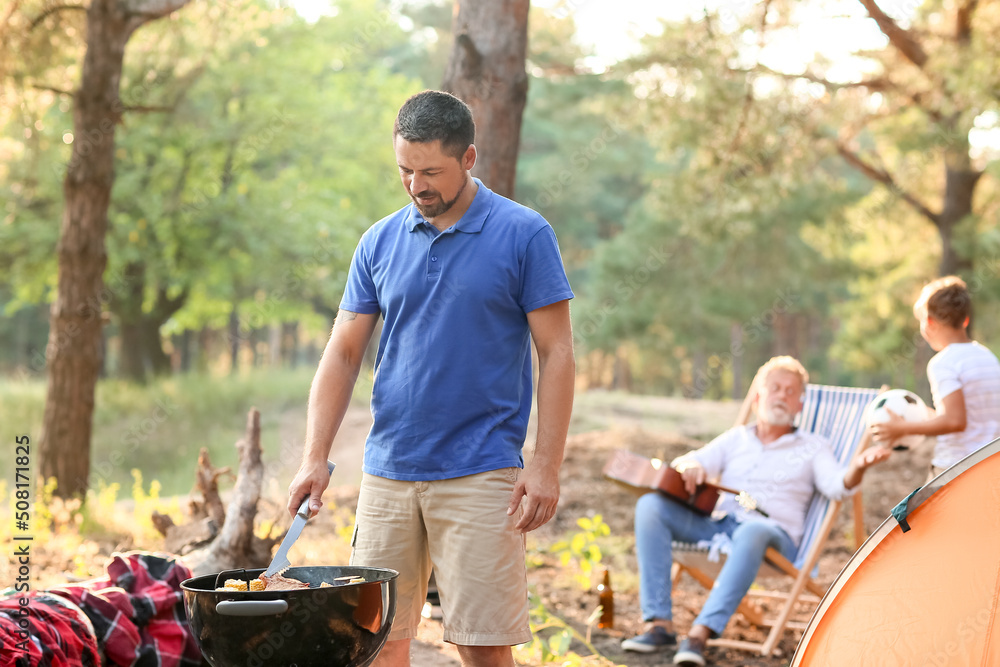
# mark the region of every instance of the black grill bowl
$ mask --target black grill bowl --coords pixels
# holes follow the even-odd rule
[[[219,573],[193,578],[182,582],[185,609],[193,634],[204,657],[214,667],[364,667],[373,662],[386,640],[391,627],[396,605],[396,571],[381,568],[318,566],[290,568],[284,575],[310,584],[310,588],[286,591],[235,592],[215,591]],[[255,579],[263,569],[223,573],[217,585],[222,586],[225,578]],[[317,588],[323,582],[333,583],[336,577],[359,576],[366,578],[364,583]]]

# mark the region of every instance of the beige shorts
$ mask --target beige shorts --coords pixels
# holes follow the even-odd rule
[[[415,637],[426,595],[429,576],[433,566],[441,603],[445,641],[460,645],[505,646],[530,642],[524,535],[514,528],[521,512],[508,517],[506,512],[520,469],[508,468],[446,480],[413,482],[392,480],[367,474],[363,476],[352,543],[351,565],[392,568],[398,571],[396,612],[389,641]]]

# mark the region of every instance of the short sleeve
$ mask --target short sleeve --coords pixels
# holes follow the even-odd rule
[[[370,256],[366,243],[368,237],[364,236],[355,250],[349,271],[344,293],[340,305],[340,309],[363,314],[372,314],[380,311],[376,287],[372,276]]]
[[[547,223],[528,242],[521,268],[521,284],[518,302],[522,310],[526,313],[551,304],[574,297],[563,264],[554,231]]]
[[[952,363],[948,363],[949,359],[943,357],[938,354],[928,365],[928,378],[931,386],[932,396],[936,402],[962,388],[957,366]]]

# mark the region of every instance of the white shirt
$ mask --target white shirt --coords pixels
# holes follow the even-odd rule
[[[706,470],[709,480],[716,479],[719,484],[745,492],[757,500],[759,507],[769,514],[769,520],[757,512],[748,512],[739,505],[732,494],[722,494],[715,511],[734,515],[740,522],[749,518],[772,521],[783,529],[798,546],[803,534],[806,511],[816,489],[832,500],[838,500],[853,494],[854,490],[845,489],[843,479],[847,467],[838,464],[828,440],[815,434],[796,430],[764,446],[757,436],[756,425],[731,428],[700,449],[675,459],[673,466],[689,458],[696,460]]]
[[[968,343],[951,343],[932,358],[928,364],[927,370],[934,406],[941,407],[943,398],[958,390],[962,390],[966,411],[966,427],[964,431],[938,435],[932,462],[935,467],[946,468],[1000,436],[1000,362],[990,350],[977,342],[973,341]]]

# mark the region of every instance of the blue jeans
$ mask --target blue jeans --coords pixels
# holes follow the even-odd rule
[[[701,612],[693,623],[707,627],[717,634],[721,633],[753,582],[768,547],[773,547],[792,560],[797,548],[785,531],[769,521],[759,520],[739,522],[732,516],[715,519],[700,515],[656,492],[643,495],[636,503],[635,524],[636,549],[640,573],[640,604],[644,620],[672,619],[671,591],[672,541],[691,543],[711,540],[716,533],[727,533],[732,541],[732,548]]]

